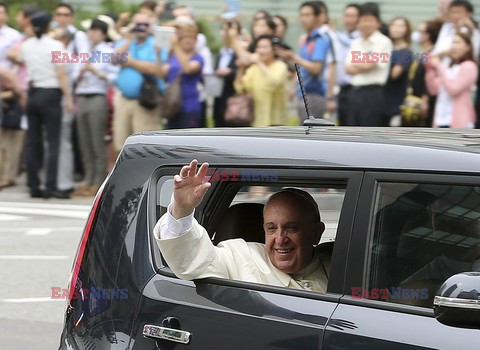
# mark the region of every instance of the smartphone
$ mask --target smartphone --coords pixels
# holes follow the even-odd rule
[[[176,29],[172,27],[160,26],[155,26],[154,29],[155,46],[160,48],[165,49],[168,51],[170,50],[170,45],[171,37],[175,34],[176,30]]]

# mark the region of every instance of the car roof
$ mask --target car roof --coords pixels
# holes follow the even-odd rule
[[[224,164],[258,166],[266,165],[291,166],[320,166],[330,168],[345,168],[424,171],[435,172],[480,173],[480,130],[473,130],[417,128],[329,127],[285,127],[262,128],[215,128],[172,130],[145,132],[131,136],[126,142],[125,148],[129,149],[134,145],[153,145],[157,152],[167,152],[159,158],[172,158],[171,164],[183,163],[187,159],[196,158],[200,161],[207,161],[220,165]]]

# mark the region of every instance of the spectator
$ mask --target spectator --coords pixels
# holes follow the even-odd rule
[[[0,189],[5,187],[14,186],[18,171],[19,160],[23,142],[24,131],[6,128],[2,126],[0,130]],[[17,76],[5,67],[0,66],[0,103],[2,106],[2,110],[6,110],[8,105],[12,105],[9,101],[16,100],[23,110],[25,106],[25,94],[17,80]]]
[[[319,35],[327,36],[330,41],[330,45],[327,56],[325,70],[324,68],[322,80],[324,81],[326,94],[326,110],[332,115],[336,110],[336,105],[334,91],[336,83],[337,57],[340,50],[340,44],[335,31],[330,25],[329,21],[328,6],[322,1],[316,1],[320,9],[320,15],[318,18]]]
[[[74,147],[72,138],[73,134],[72,130],[75,130],[74,123],[74,115],[73,111],[69,112],[65,110],[65,96],[62,103],[63,107],[61,135],[58,173],[58,186],[59,190],[67,192],[73,191],[74,185],[75,160],[80,158],[78,148]],[[88,40],[85,33],[79,30],[74,26],[75,18],[75,13],[73,7],[67,3],[60,3],[56,8],[54,14],[54,19],[58,26],[56,33],[58,39],[65,42],[65,48],[61,51],[70,54],[68,55],[88,52],[89,46]],[[73,91],[73,81],[72,74],[75,64],[69,63],[65,66],[70,86],[70,91]]]
[[[457,32],[453,39],[450,55],[451,64],[441,63],[438,57],[431,57],[427,65],[426,81],[427,87],[430,93],[437,96],[435,109],[433,126],[443,128],[473,128],[476,121],[476,117],[472,99],[472,90],[476,83],[478,75],[478,66],[475,62],[473,54],[473,47],[471,39],[471,32],[466,30]]]
[[[107,173],[105,136],[107,132],[107,94],[110,84],[115,81],[119,68],[106,61],[101,61],[104,55],[113,54],[113,49],[105,42],[108,38],[108,24],[101,20],[104,16],[100,16],[91,22],[87,35],[91,46],[89,62],[80,65],[76,65],[73,74],[73,78],[76,84],[75,92],[78,102],[77,129],[83,168],[85,172],[84,184],[71,195],[76,196],[92,196],[96,194]]]
[[[208,46],[207,37],[202,33],[200,33],[198,23],[195,22],[194,14],[191,8],[187,7],[181,7],[173,13],[176,14],[175,22],[177,26],[196,26],[197,28],[196,51],[203,59],[202,75],[209,75],[213,74],[213,60],[211,51]],[[206,103],[207,97],[203,82],[203,78],[198,84],[199,97],[201,104],[202,111],[201,114],[201,127],[206,127]]]
[[[480,32],[475,26],[473,20],[474,9],[472,4],[467,0],[452,0],[448,7],[448,21],[443,24],[436,43],[432,52],[433,54],[438,56],[442,59],[446,58],[448,64],[448,62],[450,49],[452,44],[453,38],[458,30],[465,26],[473,33],[472,36],[473,50],[474,56],[478,56],[480,49]]]
[[[389,76],[385,88],[385,92],[388,105],[388,116],[385,122],[385,126],[389,126],[393,117],[399,118],[400,111],[399,107],[403,102],[406,95],[408,79],[408,74],[410,65],[414,58],[413,53],[410,48],[411,42],[411,35],[412,31],[410,22],[405,17],[396,17],[390,21],[389,28],[389,36],[393,44],[393,50],[390,58],[391,63]]]
[[[150,35],[151,23],[150,19],[146,14],[137,13],[133,18],[130,29],[131,33],[123,40],[117,43],[115,54],[121,55],[127,52],[129,60],[117,62],[121,67],[116,83],[118,90],[114,102],[113,138],[116,151],[120,151],[124,142],[130,134],[145,131],[161,129],[162,125],[160,121],[161,113],[159,105],[153,109],[146,109],[139,104],[142,85],[145,79],[153,79],[157,81],[159,91],[163,91],[163,80],[157,79],[158,69],[158,60],[154,45],[154,38]]]
[[[276,58],[274,46],[273,36],[264,35],[257,38],[255,48],[256,56],[258,60],[245,70],[245,66],[241,64],[238,68],[235,81],[235,88],[238,93],[242,93],[246,92],[252,96],[254,105],[254,116],[253,127],[265,127],[273,125],[285,125],[287,112],[286,107],[286,88],[288,81],[288,69],[286,64],[280,60]]]
[[[285,36],[288,29],[288,23],[287,19],[283,16],[279,15],[276,15],[272,17],[275,24],[275,31],[274,35],[282,41],[286,40],[285,39]]]
[[[325,87],[325,83],[323,79],[323,73],[328,52],[330,48],[330,41],[328,37],[319,34],[317,26],[319,22],[319,18],[321,11],[317,3],[312,1],[308,1],[301,4],[300,9],[300,21],[306,33],[305,39],[303,41],[298,54],[292,51],[280,48],[276,49],[280,57],[296,62],[302,67],[301,70],[306,92],[310,101],[311,113],[316,117],[323,117],[326,110]],[[302,121],[308,117],[305,111],[301,91],[298,90],[297,108],[299,117]]]
[[[216,128],[217,127],[228,126],[224,119],[226,107],[226,102],[229,97],[235,95],[235,91],[233,83],[236,75],[237,68],[235,63],[237,58],[233,47],[235,38],[241,34],[241,26],[239,22],[231,21],[223,24],[222,31],[222,35],[224,43],[224,47],[220,51],[215,66],[215,74],[219,77],[223,79],[223,89],[220,97],[214,98],[213,115]]]
[[[52,51],[62,51],[62,44],[51,38],[47,34],[51,18],[46,12],[38,12],[31,17],[35,37],[30,38],[23,43],[21,49],[21,57],[27,68],[30,87],[28,96],[27,113],[28,119],[27,146],[27,167],[28,183],[31,197],[45,197],[68,198],[68,194],[58,190],[57,185],[58,168],[59,164],[58,159],[59,154],[62,111],[62,93],[65,99],[65,110],[71,113],[73,109],[73,102],[64,65],[60,63],[52,63]],[[45,193],[41,191],[38,173],[41,167],[42,157],[45,152],[47,156]],[[45,128],[47,152],[42,151],[44,146],[43,133]]]
[[[413,61],[409,70],[407,93],[422,99],[422,104],[420,117],[415,120],[402,120],[402,126],[431,126],[433,121],[433,113],[436,101],[436,97],[428,93],[425,83],[426,63],[425,57],[432,51],[434,44],[437,39],[442,23],[440,20],[430,20],[419,25],[420,42],[421,48],[421,53],[418,58]]]
[[[337,33],[339,43],[339,47],[337,63],[337,81],[340,87],[340,90],[337,97],[337,107],[338,124],[343,126],[347,124],[348,100],[350,92],[352,88],[351,81],[351,76],[345,72],[345,61],[350,49],[352,41],[360,37],[360,33],[357,28],[359,19],[360,10],[360,6],[356,4],[349,4],[344,8],[343,17],[343,23],[345,31]]]
[[[11,129],[1,128],[0,145],[1,152],[0,163],[2,170],[0,173],[0,188],[12,186],[16,185],[16,179],[19,171],[21,155],[24,143],[25,135],[25,130],[27,126],[25,114],[21,119],[20,129]],[[33,35],[33,31],[31,25],[30,18],[34,13],[38,11],[36,5],[30,4],[24,4],[17,13],[16,20],[18,25],[26,34],[8,50],[7,57],[14,65],[15,76],[18,80],[19,88],[19,93],[25,100],[28,88],[26,67],[19,60],[21,44]]]
[[[204,63],[202,56],[195,52],[195,48],[198,32],[196,26],[186,26],[177,29],[177,35],[172,36],[172,54],[169,59],[167,64],[162,66],[162,74],[167,77],[167,83],[172,84],[181,73],[181,87],[182,105],[181,110],[178,114],[168,121],[168,128],[171,129],[201,127],[202,123],[202,111],[199,96],[198,85],[202,77],[202,71]]]
[[[0,2],[0,66],[5,68],[12,69],[14,64],[7,58],[7,53],[10,48],[21,39],[21,34],[16,30],[12,28],[7,25],[8,19],[8,7],[5,2]]]
[[[389,58],[392,48],[392,44],[389,38],[379,32],[381,21],[377,6],[368,2],[361,7],[358,27],[361,34],[361,38],[356,39],[352,44],[350,51],[346,59],[346,72],[352,76],[352,84],[353,88],[350,94],[349,99],[348,125],[363,126],[380,126],[385,125],[385,121],[388,114],[388,108],[385,102],[384,87],[388,78],[390,65]]]

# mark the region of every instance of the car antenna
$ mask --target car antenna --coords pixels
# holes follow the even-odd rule
[[[315,118],[311,113],[308,99],[306,91],[303,83],[303,79],[300,70],[299,66],[296,62],[294,65],[298,79],[304,103],[305,108],[308,118],[303,123],[304,126],[308,126],[310,130],[310,128],[314,126],[335,126],[335,124],[328,120],[321,118]],[[308,128],[307,131],[308,133]]]

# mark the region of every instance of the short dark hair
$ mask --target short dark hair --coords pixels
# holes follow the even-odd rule
[[[6,13],[8,14],[9,10],[8,5],[4,2],[0,2],[0,7],[3,7]]]
[[[464,7],[466,11],[470,13],[474,13],[474,8],[470,1],[466,0],[454,0],[449,4],[448,8],[450,9],[452,7]]]
[[[312,8],[313,11],[315,16],[319,16],[321,12],[321,8],[320,7],[316,1],[305,1],[307,2],[303,2],[300,6],[299,9],[301,9],[305,7],[309,7]]]
[[[256,38],[254,42],[254,49],[256,49],[259,42],[259,41],[264,40],[269,40],[272,46],[273,49],[274,45],[274,38],[276,38],[272,35],[267,34],[263,34]]]
[[[285,28],[288,28],[288,23],[287,19],[283,16],[279,15],[274,15],[273,18],[278,18],[283,24]]]
[[[255,17],[259,14],[263,14],[263,17],[266,18],[268,17],[269,18],[271,17],[270,13],[266,10],[265,9],[261,9],[257,11],[256,12],[254,16]]]
[[[438,19],[433,19],[435,20],[430,20],[426,22],[425,23],[426,26],[425,30],[429,37],[432,44],[435,44],[437,40],[443,23],[442,21]]]
[[[363,4],[361,7],[359,15],[362,16],[370,15],[375,17],[380,22],[381,22],[380,17],[380,12],[378,4],[373,2],[370,2]]]
[[[252,25],[259,21],[264,20],[269,28],[271,30],[274,32],[275,32],[276,28],[276,26],[275,22],[274,22],[272,17],[261,17],[263,18],[259,18],[253,21]]]
[[[24,17],[31,18],[35,13],[39,11],[39,9],[37,5],[33,3],[28,3],[30,4],[24,4],[20,9],[20,10],[23,14]]]
[[[139,8],[147,8],[152,11],[155,11],[155,9],[157,5],[156,1],[150,0],[144,0],[139,6]]]
[[[57,5],[55,9],[57,10],[58,9],[62,7],[66,8],[70,11],[73,16],[75,13],[74,9],[72,5],[68,3],[61,3]]]
[[[355,8],[358,12],[359,14],[361,11],[361,6],[359,4],[355,3],[351,3],[347,4],[344,8],[344,10],[348,8]]]

